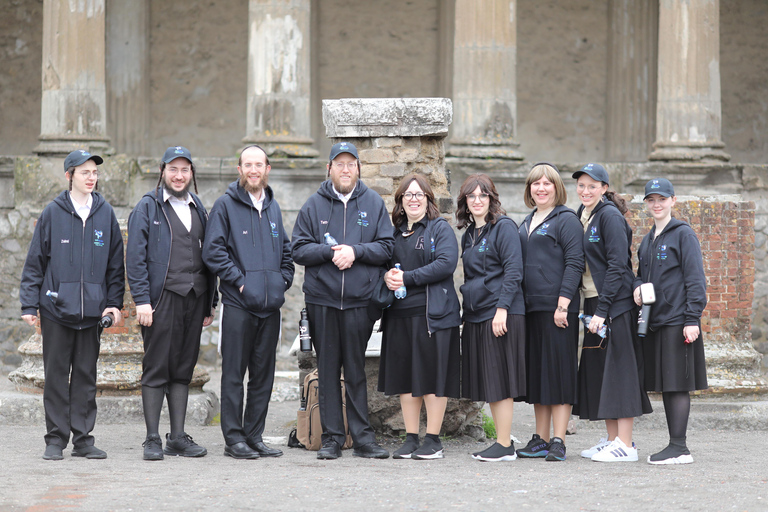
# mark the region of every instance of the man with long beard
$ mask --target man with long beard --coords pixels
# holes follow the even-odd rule
[[[292,284],[294,272],[288,237],[284,230],[280,208],[267,181],[271,167],[266,153],[259,146],[251,145],[242,150],[238,164],[239,179],[229,185],[227,191],[215,203],[212,209],[203,250],[203,258],[210,270],[218,275],[224,304],[221,325],[222,376],[221,381],[221,426],[225,441],[225,455],[238,459],[281,456],[283,451],[266,446],[262,438],[274,378],[276,347],[280,331],[280,308],[284,302],[284,293]],[[244,416],[243,411],[243,384],[246,368],[249,374]]]
[[[206,455],[207,450],[196,444],[184,430],[189,385],[198,358],[202,328],[211,324],[217,299],[215,276],[207,270],[202,259],[202,248],[208,215],[198,196],[189,190],[194,183],[196,193],[195,169],[189,149],[179,146],[167,148],[160,165],[160,178],[156,189],[146,193],[133,210],[128,220],[127,275],[144,341],[142,397],[147,435],[144,445],[144,460],[162,460],[164,455],[199,457]],[[159,433],[159,423],[164,397],[167,397],[171,433],[166,435],[166,446],[164,451]]]
[[[327,168],[329,177],[301,208],[294,227],[292,241],[292,255],[297,263],[305,266],[304,291],[310,325],[310,332],[318,360],[319,380],[319,403],[322,428],[322,446],[317,455],[317,459],[338,459],[346,437],[343,419],[340,374],[343,365],[347,399],[346,411],[350,433],[354,442],[353,456],[382,459],[389,456],[388,451],[378,445],[368,417],[367,390],[365,371],[365,350],[375,322],[368,316],[368,307],[374,287],[378,285],[380,267],[389,261],[394,247],[393,229],[383,198],[360,181],[360,163],[355,145],[341,141],[332,147]]]

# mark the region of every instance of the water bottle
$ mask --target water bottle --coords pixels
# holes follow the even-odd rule
[[[335,238],[327,232],[324,235],[324,240],[327,245],[334,246],[339,245]]]
[[[301,352],[312,352],[312,343],[309,328],[309,322],[306,308],[303,308],[300,313],[299,331],[300,347]]]
[[[47,289],[46,296],[49,297],[52,302],[56,303],[56,301],[58,297],[58,293]]]
[[[586,329],[588,329],[589,324],[592,318],[592,315],[588,315],[580,314],[578,318],[581,319]],[[607,334],[607,325],[602,325],[598,330],[596,334],[602,338],[606,338]]]
[[[394,293],[396,299],[403,299],[407,296],[407,291],[405,285],[401,285]],[[396,262],[395,267],[397,270],[401,270],[400,265],[401,264],[397,263]]]

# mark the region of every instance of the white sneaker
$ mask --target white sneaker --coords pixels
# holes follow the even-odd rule
[[[608,446],[611,442],[606,439],[608,438],[602,437],[597,444],[586,450],[583,450],[580,455],[585,458],[592,458],[592,456],[599,452],[604,448]]]
[[[621,462],[638,461],[638,457],[637,450],[633,447],[627,447],[618,437],[599,452],[592,456],[591,460],[601,462]]]

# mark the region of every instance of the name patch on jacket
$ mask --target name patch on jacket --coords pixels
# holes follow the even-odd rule
[[[61,239],[61,244],[69,244],[70,242],[70,240],[68,239]]]
[[[597,232],[597,227],[593,225],[590,229],[590,234],[588,238],[588,241],[594,243],[599,242],[601,238]]]
[[[106,244],[105,243],[103,239],[103,232],[100,230],[94,230],[94,245],[98,247],[102,247]]]
[[[358,211],[358,219],[357,224],[363,227],[368,227],[369,223],[367,216],[367,212],[363,211]]]
[[[549,226],[549,223],[542,223],[537,229],[535,233],[538,235],[547,235],[547,231]]]
[[[664,260],[667,259],[667,254],[666,249],[667,251],[667,247],[666,245],[662,245],[658,247],[656,258],[660,260]]]

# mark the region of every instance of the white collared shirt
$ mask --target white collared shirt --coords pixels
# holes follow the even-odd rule
[[[354,191],[354,190],[345,195],[345,194],[340,193],[335,187],[336,186],[332,186],[334,192],[342,202],[346,205],[351,196]]]
[[[76,212],[81,218],[84,226],[92,208],[93,201],[92,194],[88,194],[88,197],[85,204],[81,204],[75,200],[73,196],[70,191],[69,197],[72,202]]]
[[[163,199],[169,203],[173,207],[174,211],[187,230],[190,232],[192,225],[191,211],[189,207],[190,204],[194,205],[194,201],[189,193],[186,200],[178,198],[168,193],[168,191],[163,188]]]
[[[252,193],[248,192],[249,195],[253,205],[256,208],[260,215],[261,215],[262,210],[265,196],[265,193],[263,189],[262,190],[259,198],[257,199]]]

